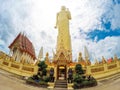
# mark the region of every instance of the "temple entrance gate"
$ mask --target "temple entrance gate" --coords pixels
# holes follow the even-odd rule
[[[58,65],[57,68],[57,79],[60,80],[66,80],[67,74],[67,69],[66,65]]]
[[[55,76],[56,80],[67,80],[67,67],[69,62],[68,57],[66,59],[66,55],[65,52],[61,51],[62,52],[56,55],[58,55],[58,59],[57,57],[55,61],[54,59],[54,63],[56,66],[55,72],[56,72]]]

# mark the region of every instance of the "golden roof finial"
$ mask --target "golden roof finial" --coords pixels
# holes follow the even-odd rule
[[[115,53],[114,57],[114,61],[117,61],[118,59],[117,55]]]
[[[106,61],[103,55],[102,58],[102,62],[103,64],[107,62]]]
[[[50,56],[49,55],[48,51],[46,54],[46,57]]]

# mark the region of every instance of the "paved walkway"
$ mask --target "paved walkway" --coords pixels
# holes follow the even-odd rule
[[[104,84],[99,85],[94,87],[82,89],[80,90],[120,90],[120,79],[113,81],[112,83]]]
[[[26,84],[24,80],[19,79],[19,77],[13,77],[16,76],[12,74],[4,71],[0,69],[0,90],[47,90],[43,88],[36,87]]]
[[[26,84],[24,80],[20,80],[19,77],[14,77],[14,75],[6,72],[2,70],[0,70],[0,90],[50,90],[46,88],[42,88],[36,87]],[[109,81],[109,80],[105,82],[99,82],[98,86],[89,88],[79,89],[82,90],[120,90],[120,78],[116,78],[118,79],[114,79]],[[64,90],[62,89],[57,89],[60,90]]]

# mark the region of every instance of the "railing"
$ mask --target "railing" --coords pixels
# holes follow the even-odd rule
[[[95,65],[93,66],[87,66],[86,69],[86,74],[91,75],[92,75],[97,79],[98,79],[110,76],[117,73],[120,73],[120,60],[118,60],[113,62],[112,62],[108,64],[109,63]]]
[[[99,67],[95,68],[91,68],[91,73],[99,72],[104,71],[104,67]]]
[[[112,69],[117,67],[117,64],[115,64],[107,66],[108,69]]]
[[[37,74],[38,68],[38,66],[37,65],[27,64],[23,64],[19,62],[13,61],[13,60],[10,56],[6,55],[5,54],[0,52],[0,68],[10,72],[16,74],[23,76],[31,76],[35,74]]]
[[[35,74],[37,74],[38,68],[38,66],[36,65],[29,64],[25,64],[18,62],[14,61],[14,59],[13,59],[9,56],[2,52],[2,54],[0,51],[0,68],[13,73],[23,76],[31,76]],[[95,65],[91,66],[88,66],[84,67],[84,69],[86,72],[87,73],[85,74],[92,75],[97,79],[107,77],[114,74],[119,73],[120,73],[120,60],[118,60],[113,62],[112,62],[108,64],[108,63]]]

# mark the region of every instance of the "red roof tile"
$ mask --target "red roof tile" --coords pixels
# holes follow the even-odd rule
[[[9,48],[11,48],[17,40],[19,42],[18,47],[19,47],[21,51],[29,53],[35,60],[36,56],[35,58],[35,52],[32,42],[24,35],[20,33],[18,35],[10,45]]]

